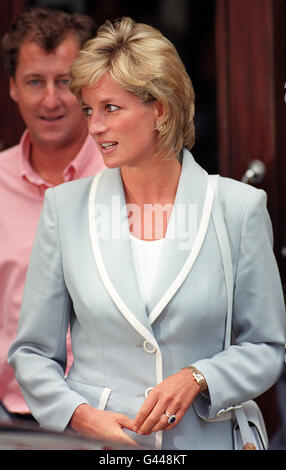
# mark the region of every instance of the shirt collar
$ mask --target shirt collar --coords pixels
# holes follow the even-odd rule
[[[94,158],[94,146],[93,139],[88,135],[85,141],[77,155],[66,167],[63,173],[64,182],[70,181],[74,179],[82,177],[86,168],[90,165],[91,159]],[[42,179],[40,175],[34,170],[30,163],[31,138],[28,130],[26,130],[23,135],[20,141],[20,170],[22,178],[37,186],[53,187],[52,184]]]
[[[80,178],[85,175],[86,168],[90,167],[92,160],[94,160],[94,141],[90,135],[88,135],[83,144],[80,150],[75,157],[66,167],[63,173],[63,175],[65,182],[75,179]]]
[[[22,178],[37,186],[42,186],[44,185],[48,187],[51,186],[48,182],[44,181],[40,176],[32,167],[30,163],[30,157],[31,141],[30,134],[28,130],[26,130],[23,135],[20,142],[20,170]]]

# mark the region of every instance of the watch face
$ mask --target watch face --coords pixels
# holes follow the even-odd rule
[[[196,380],[198,384],[201,388],[201,390],[203,390],[204,384],[204,379],[202,375],[197,373],[194,373],[195,380]]]

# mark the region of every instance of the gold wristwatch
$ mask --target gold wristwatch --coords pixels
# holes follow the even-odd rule
[[[201,389],[201,392],[205,391],[208,388],[206,380],[204,376],[198,369],[193,366],[188,366],[183,368],[184,369],[189,369],[191,372],[195,380],[199,385]]]

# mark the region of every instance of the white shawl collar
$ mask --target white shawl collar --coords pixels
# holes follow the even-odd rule
[[[194,160],[190,152],[184,150],[183,164],[173,210],[169,223],[162,258],[162,264],[155,288],[153,297],[148,309],[150,313],[148,318],[145,306],[141,297],[135,271],[130,243],[129,228],[123,186],[119,169],[106,170],[95,177],[91,187],[89,201],[89,222],[90,234],[94,257],[100,276],[105,287],[116,306],[126,319],[145,339],[158,347],[152,332],[152,326],[189,274],[199,254],[207,232],[211,215],[214,193],[207,174]],[[179,204],[188,208],[191,203],[196,210],[198,223],[198,229],[195,238],[182,241],[169,235]],[[185,211],[183,223],[186,223],[185,215],[189,212]],[[187,245],[189,249],[181,249]],[[180,219],[175,223],[180,224]]]

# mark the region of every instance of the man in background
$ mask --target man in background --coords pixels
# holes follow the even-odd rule
[[[101,155],[93,139],[88,135],[86,121],[77,100],[68,89],[70,65],[85,42],[96,34],[95,25],[92,19],[88,16],[45,9],[32,9],[20,15],[10,31],[2,38],[2,53],[5,69],[9,76],[10,96],[17,104],[27,128],[18,145],[0,153],[0,402],[10,418],[29,417],[29,410],[20,391],[12,369],[7,362],[7,354],[10,344],[15,338],[26,273],[34,237],[46,189],[64,182],[93,175],[102,170],[104,166]]]

